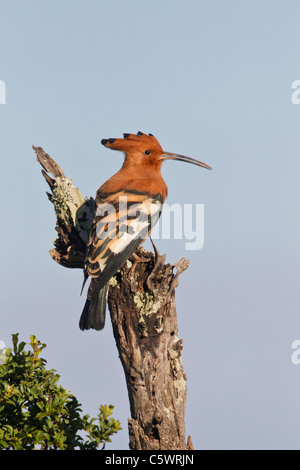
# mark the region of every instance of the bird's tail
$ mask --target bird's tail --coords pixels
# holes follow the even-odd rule
[[[96,293],[91,300],[87,299],[83,310],[80,319],[79,326],[81,330],[93,329],[98,330],[103,330],[105,323],[105,319],[106,307],[108,291],[108,285],[106,285]]]

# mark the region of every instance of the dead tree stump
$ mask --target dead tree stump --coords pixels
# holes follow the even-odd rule
[[[175,289],[178,284],[178,275],[188,267],[189,262],[183,258],[173,266],[165,263],[165,256],[151,253],[139,248],[136,253],[144,260],[136,264],[134,257],[129,259],[110,281],[108,304],[116,343],[126,378],[131,414],[128,424],[129,434],[129,445],[132,450],[188,450],[193,448],[191,438],[186,443],[185,432],[186,378],[181,359],[183,345],[178,336],[177,318],[175,302]],[[87,241],[95,206],[93,198],[85,199],[70,178],[66,178],[58,164],[40,147],[34,147],[38,161],[43,167],[42,173],[52,192],[47,194],[49,199],[54,205],[56,216],[56,230],[58,235],[50,254],[55,261],[63,266],[71,268],[83,268]],[[79,321],[80,307],[77,314]]]

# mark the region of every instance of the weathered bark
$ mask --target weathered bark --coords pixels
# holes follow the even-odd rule
[[[43,168],[42,173],[48,184],[51,190],[51,194],[47,192],[48,199],[53,203],[57,219],[55,228],[58,234],[58,238],[54,240],[54,247],[50,252],[51,257],[60,265],[70,268],[84,268],[84,263],[86,246],[95,206],[94,198],[85,199],[81,194],[78,188],[74,186],[71,178],[66,178],[62,170],[56,162],[40,147],[33,147],[37,155],[37,160]],[[49,177],[49,172],[53,177]]]
[[[108,302],[115,340],[125,374],[130,404],[131,416],[128,423],[130,444],[130,449],[145,450],[185,450],[193,448],[190,436],[186,444],[185,431],[186,377],[181,361],[182,349],[182,340],[178,338],[177,318],[175,302],[175,289],[178,284],[178,275],[188,267],[188,261],[183,258],[173,266],[165,263],[165,256],[160,256],[155,249],[155,255],[140,248],[136,252],[140,259],[138,263],[135,257],[131,257],[110,281]],[[86,244],[95,205],[93,198],[85,199],[74,186],[71,179],[66,178],[60,167],[40,148],[33,147],[39,162],[43,167],[42,173],[50,187],[52,193],[47,193],[50,200],[54,205],[57,218],[56,228],[58,235],[50,254],[57,263],[70,268],[83,268]]]
[[[174,266],[164,264],[164,257],[155,258],[153,254],[145,252],[140,249],[138,254],[148,261],[131,266],[131,262],[127,263],[115,278],[117,282],[110,287],[109,304],[114,334],[125,373],[130,401],[131,417],[129,424],[130,448],[135,449],[157,450],[162,449],[187,449],[184,420],[186,397],[186,377],[181,363],[182,341],[178,337],[177,321],[174,290],[177,284],[179,272],[187,268],[187,261],[183,259],[176,264],[177,274],[173,273]]]

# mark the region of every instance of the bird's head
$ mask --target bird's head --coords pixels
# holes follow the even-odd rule
[[[189,163],[211,170],[212,168],[204,163],[189,157],[164,151],[156,138],[151,134],[146,134],[139,132],[136,134],[123,134],[124,138],[118,138],[102,139],[101,143],[109,149],[121,151],[125,153],[125,165],[133,165],[137,167],[145,168],[149,166],[160,168],[161,165],[164,160],[175,160]]]

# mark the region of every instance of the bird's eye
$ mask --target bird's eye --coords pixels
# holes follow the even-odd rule
[[[150,155],[151,153],[151,151],[149,150],[147,150],[143,153],[146,155]]]

